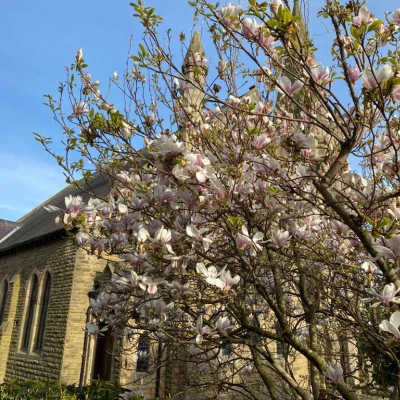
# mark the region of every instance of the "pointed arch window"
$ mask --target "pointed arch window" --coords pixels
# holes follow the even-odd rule
[[[150,341],[149,337],[146,335],[141,335],[138,341],[138,345],[137,362],[136,371],[139,372],[146,372],[148,371],[149,363]]]
[[[44,282],[44,287],[41,302],[41,306],[38,324],[37,333],[36,337],[35,350],[42,350],[43,346],[45,331],[47,316],[51,293],[51,285],[52,283],[51,274],[47,271]]]
[[[0,325],[1,325],[5,318],[5,311],[8,294],[8,291],[9,285],[7,280],[4,280],[0,289]]]
[[[38,290],[38,278],[36,274],[34,274],[31,280],[29,294],[29,298],[27,306],[28,311],[27,311],[24,329],[23,332],[23,336],[21,348],[25,350],[28,349],[31,337],[35,309],[36,309]]]

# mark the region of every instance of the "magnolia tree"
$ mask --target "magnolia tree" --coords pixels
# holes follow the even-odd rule
[[[85,204],[80,197],[67,198],[64,211],[50,206],[81,247],[98,256],[113,255],[113,275],[108,287],[92,305],[98,320],[117,332],[145,331],[162,345],[181,349],[173,355],[186,363],[179,381],[181,390],[196,385],[213,398],[224,392],[240,398],[303,399],[341,398],[349,400],[361,399],[361,391],[376,390],[398,399],[400,383],[400,314],[398,310],[400,283],[400,212],[397,207],[400,188],[398,153],[400,146],[400,70],[399,66],[400,8],[377,19],[363,3],[327,0],[319,15],[333,33],[324,63],[320,63],[296,2],[292,12],[287,1],[264,3],[249,0],[247,9],[233,4],[219,6],[200,0],[192,1],[197,19],[202,18],[212,40],[204,53],[199,35],[195,32],[181,71],[170,51],[170,42],[159,38],[161,17],[139,0],[133,7],[144,28],[143,40],[123,75],[110,78],[110,87],[122,95],[121,108],[100,92],[100,83],[91,77],[80,49],[56,100],[48,95],[48,103],[65,134],[66,155],[54,154],[48,138],[37,137],[63,168],[71,181],[80,186],[96,172],[108,177],[111,191],[104,199],[94,196]],[[256,86],[246,95],[241,87],[249,82]],[[165,355],[156,359],[156,368],[169,359]],[[137,138],[143,138],[143,147],[133,146]]]

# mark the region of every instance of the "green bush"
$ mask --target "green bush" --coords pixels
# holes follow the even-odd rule
[[[42,382],[29,380],[25,381],[20,381],[16,379],[0,384],[0,400],[114,400],[118,399],[131,400],[139,400],[143,398],[118,385],[110,382],[95,381],[91,384],[80,388],[75,385],[68,385],[57,382]]]

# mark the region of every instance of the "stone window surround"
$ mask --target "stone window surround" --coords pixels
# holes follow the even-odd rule
[[[46,271],[43,276],[43,280],[41,284],[42,288],[40,296],[40,302],[38,305],[39,309],[38,313],[38,317],[36,333],[34,342],[35,342],[34,348],[35,352],[40,352],[43,348],[45,338],[47,319],[47,315],[51,300],[52,280],[52,276],[50,272]]]
[[[51,301],[51,294],[53,287],[53,272],[51,268],[47,268],[40,272],[35,268],[27,281],[24,311],[21,318],[21,322],[19,327],[18,348],[16,355],[18,358],[27,359],[40,360],[42,357],[42,349],[39,350],[35,349],[41,308],[42,308],[43,294],[47,273],[49,273],[52,281],[51,284],[49,306]],[[34,311],[29,342],[27,350],[22,348],[22,342],[24,334],[25,326],[28,310],[28,305],[30,300],[31,288],[31,283],[34,275],[37,275],[38,281],[37,298]]]
[[[6,323],[6,311],[7,301],[9,294],[10,285],[8,279],[4,278],[2,282],[0,284],[0,327],[5,321]]]

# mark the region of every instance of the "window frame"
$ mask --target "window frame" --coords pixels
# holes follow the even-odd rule
[[[39,291],[39,280],[36,273],[32,275],[29,284],[29,289],[27,295],[27,310],[25,315],[25,319],[22,332],[22,336],[20,349],[23,351],[28,352],[30,348],[35,319],[35,312],[37,307],[37,303]]]
[[[7,304],[7,300],[9,293],[9,283],[7,279],[4,279],[1,285],[0,292],[0,325],[1,327],[2,323],[6,321],[5,317],[5,313]]]
[[[150,337],[146,334],[141,334],[138,340],[137,351],[136,373],[137,372],[148,372],[149,366],[150,343]],[[139,357],[139,352],[144,352],[148,353],[146,357]]]
[[[231,356],[233,352],[233,348],[232,344],[229,340],[225,339],[223,339],[221,345],[221,354],[223,357],[227,357]]]
[[[51,300],[52,281],[52,277],[50,271],[46,271],[42,284],[41,302],[39,303],[40,309],[38,314],[38,318],[37,322],[35,340],[34,351],[41,352],[43,348],[45,333],[47,322],[47,315]]]

